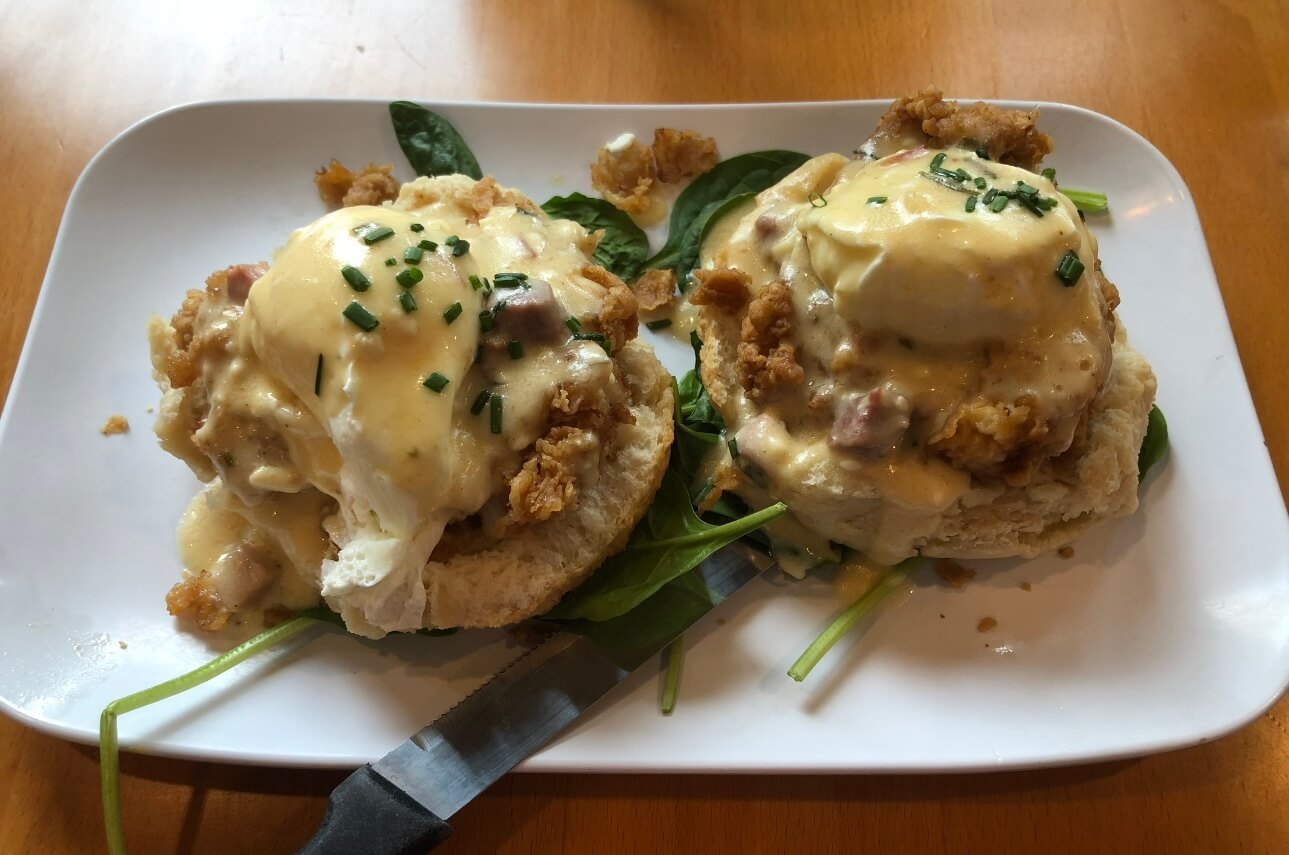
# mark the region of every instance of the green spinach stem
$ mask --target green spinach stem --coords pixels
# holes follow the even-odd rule
[[[670,645],[668,649],[667,666],[664,685],[660,705],[661,714],[670,715],[675,708],[677,697],[683,658],[683,636],[678,636]]]

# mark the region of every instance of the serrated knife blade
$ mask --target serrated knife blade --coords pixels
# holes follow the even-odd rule
[[[737,542],[720,550],[697,567],[697,574],[706,587],[710,603],[688,602],[684,609],[674,609],[656,596],[613,622],[613,632],[556,632],[377,762],[359,768],[333,791],[323,823],[310,841],[300,850],[301,855],[337,855],[361,852],[371,855],[411,855],[428,851],[451,834],[446,820],[508,771],[541,748],[638,667],[651,659],[693,623],[773,564],[769,558]]]

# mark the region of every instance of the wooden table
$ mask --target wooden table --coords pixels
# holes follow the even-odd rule
[[[132,3],[4,0],[0,4],[0,145],[4,198],[0,219],[0,394],[6,394],[68,192],[90,156],[124,127],[155,110],[188,100],[236,96],[360,96],[591,102],[797,100],[890,97],[936,81],[952,94],[1068,101],[1110,114],[1149,137],[1179,167],[1197,201],[1242,358],[1283,488],[1289,475],[1289,351],[1283,331],[1289,310],[1289,10],[1272,0],[1085,0],[1081,2],[738,2],[662,0],[615,2],[385,2],[365,11],[352,2],[264,2],[236,0],[197,4]],[[1142,760],[1044,772],[938,777],[843,777],[509,776],[453,819],[458,834],[443,852],[1046,852],[1283,852],[1289,849],[1289,700],[1218,743]],[[293,852],[319,820],[338,773],[266,770],[131,757],[125,760],[124,801],[133,853]],[[89,852],[103,849],[95,754],[0,718],[0,852]]]

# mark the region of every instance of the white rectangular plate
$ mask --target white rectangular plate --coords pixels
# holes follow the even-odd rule
[[[1107,117],[1069,106],[1043,105],[1041,125],[1059,144],[1051,161],[1066,184],[1107,191],[1114,214],[1094,221],[1106,270],[1123,294],[1122,318],[1159,375],[1159,400],[1172,425],[1172,457],[1145,487],[1143,510],[1080,541],[1075,559],[979,562],[977,581],[959,592],[926,573],[855,642],[842,643],[803,686],[785,677],[787,667],[841,605],[826,582],[765,579],[745,590],[689,634],[680,703],[673,717],[657,713],[658,668],[644,667],[565,737],[524,764],[529,770],[720,771],[936,771],[1027,767],[1141,754],[1210,740],[1250,720],[1282,692],[1289,674],[1289,538],[1285,512],[1239,363],[1191,197],[1175,170],[1150,143]],[[290,231],[323,213],[310,178],[332,156],[348,164],[391,161],[410,179],[381,101],[210,102],[161,113],[126,131],[93,159],[72,193],[0,430],[0,697],[11,716],[72,739],[92,742],[105,702],[187,671],[229,643],[181,631],[166,613],[162,596],[179,576],[173,526],[197,484],[184,465],[160,451],[148,429],[158,394],[152,382],[143,327],[150,313],[170,313],[209,272],[234,262],[267,259]],[[141,751],[230,761],[303,766],[353,766],[382,755],[518,653],[499,632],[398,638],[373,643],[321,630],[175,699],[123,718],[123,742]],[[850,152],[867,134],[886,102],[663,107],[443,105],[489,173],[538,199],[588,188],[588,164],[600,144],[626,130],[647,136],[656,125],[693,128],[715,136],[724,155],[765,148]],[[659,345],[673,372],[689,368],[688,348],[667,340]],[[97,428],[114,412],[130,417],[130,434],[103,438]],[[975,628],[986,615],[999,622],[987,636]]]

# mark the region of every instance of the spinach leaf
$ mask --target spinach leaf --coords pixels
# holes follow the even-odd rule
[[[625,281],[635,279],[640,273],[649,249],[647,236],[625,212],[619,210],[606,200],[588,197],[576,192],[568,196],[551,198],[541,206],[550,217],[573,220],[591,231],[601,230],[603,234],[593,256],[595,261]]]
[[[1158,406],[1153,405],[1148,417],[1147,429],[1138,457],[1139,482],[1144,479],[1148,470],[1162,459],[1169,445],[1168,428],[1164,415]]]
[[[606,621],[624,614],[649,600],[668,583],[687,573],[719,549],[784,513],[787,507],[780,503],[721,526],[713,526],[702,521],[694,512],[687,489],[677,473],[669,468],[645,518],[634,530],[625,550],[607,559],[588,581],[566,596],[546,617],[561,620],[578,619]]]
[[[673,206],[669,222],[668,240],[659,253],[645,263],[645,267],[673,269],[681,285],[696,263],[705,227],[722,213],[727,213],[723,206],[735,197],[758,193],[776,183],[810,158],[805,154],[783,150],[771,150],[740,155],[717,164],[713,169],[697,178],[679,194]]]
[[[724,420],[711,402],[701,378],[700,369],[700,356],[703,342],[696,332],[690,331],[690,342],[695,354],[695,368],[685,374],[678,384],[677,415],[683,417],[683,424],[696,430],[719,434],[725,430]]]
[[[445,118],[417,104],[406,101],[395,101],[388,106],[397,140],[413,169],[421,176],[435,176],[462,173],[477,180],[483,177],[480,166],[471,150],[454,126]]]
[[[567,628],[590,637],[605,647],[635,650],[660,645],[676,637],[694,621],[713,607],[711,595],[699,575],[691,570],[665,584],[655,593],[628,613],[603,621],[576,621]]]

